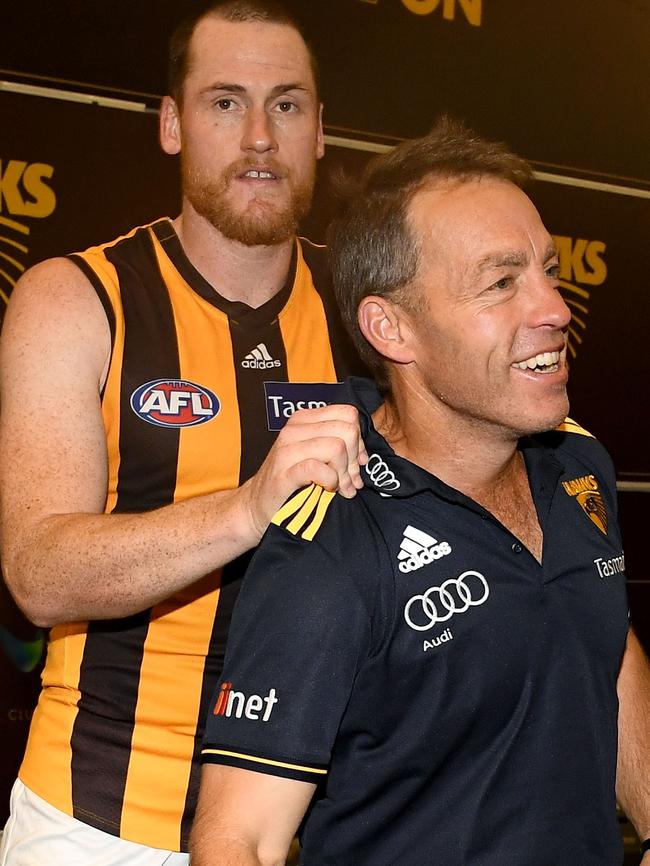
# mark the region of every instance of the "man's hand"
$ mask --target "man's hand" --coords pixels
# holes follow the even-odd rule
[[[352,498],[363,485],[359,467],[367,462],[367,454],[360,435],[357,409],[349,405],[333,405],[315,409],[302,409],[291,416],[257,474],[241,490],[247,497],[247,505],[253,530],[258,541],[277,510],[294,491],[312,482],[332,491],[336,490],[347,498]]]
[[[0,417],[0,543],[7,585],[26,615],[41,627],[88,619],[124,617],[153,606],[257,545],[271,517],[293,491],[313,481],[350,497],[361,484],[359,465],[366,460],[355,409],[346,405],[299,411],[288,423],[256,476],[240,488],[207,493],[143,513],[104,514],[108,481],[107,444],[99,394],[106,377],[111,351],[110,331],[102,305],[84,274],[70,261],[54,259],[37,266],[24,275],[14,289],[5,318],[0,349],[0,379],[3,411]]]

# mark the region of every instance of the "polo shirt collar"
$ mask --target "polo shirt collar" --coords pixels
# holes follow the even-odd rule
[[[428,490],[443,500],[464,505],[485,516],[490,516],[488,511],[461,492],[446,484],[436,476],[397,454],[375,428],[372,419],[372,415],[384,400],[372,380],[352,376],[347,383],[350,399],[359,411],[361,432],[369,457],[369,463],[362,473],[365,486],[384,496],[395,498],[406,498]],[[534,501],[542,524],[549,511],[558,482],[564,471],[563,467],[558,461],[551,443],[557,436],[556,431],[521,438],[518,446],[524,457]]]

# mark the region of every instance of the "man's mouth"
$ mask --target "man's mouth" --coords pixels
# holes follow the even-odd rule
[[[556,372],[559,368],[559,362],[561,353],[558,351],[539,353],[529,358],[512,364],[514,368],[526,371],[530,370],[540,373],[549,373]]]
[[[258,180],[278,180],[278,176],[272,172],[267,170],[250,169],[239,176],[243,178],[248,178]]]

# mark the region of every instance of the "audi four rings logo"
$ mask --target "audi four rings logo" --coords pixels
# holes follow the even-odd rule
[[[483,575],[476,571],[466,571],[458,577],[447,580],[439,586],[430,587],[424,594],[416,595],[409,599],[404,610],[404,616],[408,626],[417,631],[427,631],[438,623],[446,622],[455,614],[464,613],[472,606],[481,606],[489,597],[489,586]]]
[[[371,454],[365,467],[366,472],[376,488],[387,491],[393,492],[400,488],[400,482],[378,454]]]

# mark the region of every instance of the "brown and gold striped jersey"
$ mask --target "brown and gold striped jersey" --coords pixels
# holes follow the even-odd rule
[[[107,513],[140,512],[211,492],[235,488],[256,471],[277,436],[270,421],[265,382],[313,383],[335,382],[360,367],[343,329],[327,278],[323,249],[297,240],[286,285],[275,297],[257,309],[221,298],[186,258],[171,222],[164,218],[114,241],[71,257],[90,280],[103,304],[111,330],[112,356],[101,400],[108,455]],[[35,712],[20,777],[29,788],[61,810],[97,828],[152,847],[185,851],[196,798],[203,716],[220,672],[230,616],[248,554],[147,611],[123,619],[56,626],[51,632],[40,700]]]

